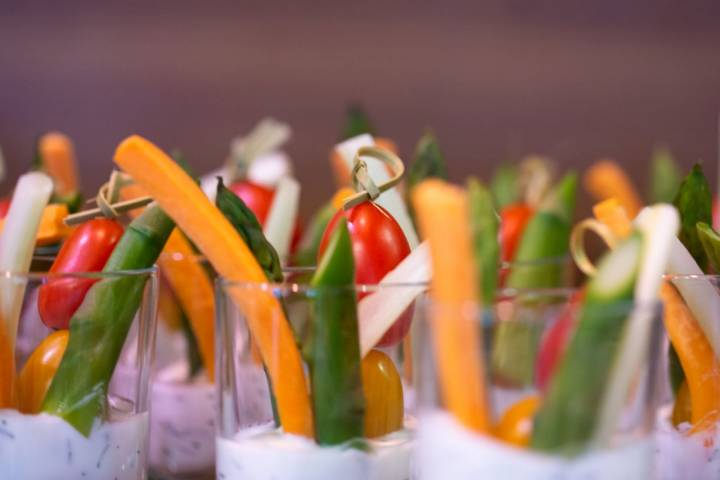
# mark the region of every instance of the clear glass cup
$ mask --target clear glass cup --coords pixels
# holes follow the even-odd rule
[[[687,342],[684,350],[676,347],[677,356],[673,359],[669,347],[670,342],[667,338],[661,367],[665,387],[657,417],[656,446],[657,479],[666,480],[685,478],[704,480],[720,478],[720,364],[718,352],[720,333],[720,275],[667,275],[666,280],[675,295],[665,295],[664,324],[668,337]],[[682,386],[683,378],[694,381],[691,389]],[[693,408],[703,409],[703,412],[693,412]]]
[[[305,281],[308,275],[298,271],[294,278],[280,284],[233,282],[221,279],[216,281],[217,311],[216,337],[219,409],[217,439],[217,476],[226,479],[318,479],[325,478],[362,479],[409,479],[411,443],[414,420],[414,397],[411,336],[403,332],[414,321],[416,300],[424,296],[425,284],[388,284],[369,286],[311,288]],[[282,359],[283,387],[293,384],[299,386],[300,396],[308,395],[314,422],[314,438],[288,433],[276,426],[268,374],[274,368],[262,359],[272,362]],[[355,341],[349,328],[331,329],[335,321],[352,321],[353,311],[358,315],[359,339]],[[372,348],[385,330],[382,326],[395,325],[390,347]],[[353,352],[356,341],[368,351],[360,365],[360,352]],[[335,311],[327,305],[344,305],[341,315],[326,313]],[[294,363],[287,363],[289,350]],[[345,366],[339,371],[333,370],[336,365]],[[289,402],[296,407],[301,402]]]
[[[492,308],[482,309],[476,304],[444,304],[429,300],[418,303],[419,317],[415,327],[419,429],[414,457],[415,479],[450,479],[458,480],[484,478],[530,479],[581,479],[592,478],[637,479],[650,477],[653,463],[652,427],[659,386],[658,370],[655,366],[661,342],[659,306],[640,307],[629,304],[605,305],[602,310],[585,306],[582,315],[593,313],[601,325],[606,319],[626,328],[631,317],[643,321],[649,332],[639,348],[631,349],[638,355],[623,369],[614,369],[613,365],[623,341],[602,330],[585,329],[582,334],[575,335],[578,315],[576,291],[569,289],[501,291]],[[614,396],[606,387],[616,375],[624,376],[626,388],[614,389]],[[572,349],[574,361],[565,361],[565,354]],[[447,322],[454,326],[449,329],[441,327]],[[592,372],[584,375],[589,364]]]
[[[3,355],[0,380],[5,386],[13,384],[14,394],[0,411],[0,470],[2,478],[34,480],[56,478],[141,480],[147,477],[147,452],[149,404],[148,389],[151,363],[154,354],[157,298],[157,274],[154,268],[108,273],[0,273],[0,306],[6,326],[15,318],[18,322],[13,361],[12,347],[6,336],[0,350]],[[49,402],[59,408],[79,408],[74,415],[76,425],[87,424],[87,434],[82,433],[62,417],[41,411],[45,395],[44,383],[59,381],[57,376],[47,376],[48,364],[68,360],[69,346],[63,357],[63,348],[50,348],[67,341],[66,330],[56,332],[44,325],[42,318],[59,318],[57,309],[87,287],[86,301],[94,294],[96,302],[83,302],[82,314],[73,316],[72,326],[81,318],[83,327],[70,328],[69,344],[73,349],[71,381],[50,386],[58,393]],[[102,402],[99,417],[81,409],[95,398]],[[113,376],[108,382],[94,373],[110,368]],[[52,259],[36,259],[32,268],[48,267]],[[124,368],[115,368],[120,356],[130,359]],[[90,369],[83,368],[84,363],[99,360]],[[101,313],[93,309],[93,305],[104,305]]]
[[[150,470],[153,476],[177,479],[207,478],[214,475],[215,465],[215,414],[216,404],[215,387],[204,368],[198,343],[191,326],[192,321],[204,322],[211,330],[214,323],[214,297],[213,284],[214,272],[205,258],[200,255],[187,256],[171,252],[163,252],[158,260],[160,280],[157,345],[157,357],[151,381],[152,413],[150,420],[150,439],[149,458]]]

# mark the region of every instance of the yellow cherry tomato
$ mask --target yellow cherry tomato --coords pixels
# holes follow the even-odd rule
[[[496,430],[498,438],[508,443],[518,446],[523,447],[528,445],[532,431],[533,419],[537,411],[540,404],[540,400],[538,396],[532,395],[521,400],[514,404],[505,412],[497,426]]]
[[[20,412],[34,414],[39,412],[46,393],[62,359],[68,342],[69,330],[59,330],[46,337],[37,347],[30,356],[20,372],[17,383],[17,388]]]
[[[363,386],[366,408],[364,426],[365,436],[369,438],[377,438],[402,428],[404,416],[403,391],[401,379],[393,361],[383,352],[376,350],[371,350],[362,361],[361,368]]]
[[[683,381],[677,393],[672,414],[672,424],[677,427],[679,425],[686,422],[691,422],[692,417],[691,402],[691,398],[689,388],[687,382]]]

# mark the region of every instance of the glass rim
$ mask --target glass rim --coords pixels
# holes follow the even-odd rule
[[[145,275],[148,276],[158,273],[158,267],[154,265],[150,267],[141,269],[131,269],[111,271],[81,272],[61,272],[39,271],[20,272],[6,271],[0,271],[0,279],[40,280],[70,278],[79,279],[101,279],[114,278],[137,277]]]
[[[663,279],[668,281],[681,280],[713,280],[720,283],[720,274],[707,274],[703,273],[701,274],[663,274]]]
[[[420,288],[429,289],[431,282],[400,282],[369,284],[356,284],[344,286],[335,286],[313,287],[310,283],[290,282],[260,282],[241,280],[232,280],[219,276],[215,280],[216,284],[223,290],[234,288],[250,291],[277,292],[302,293],[307,293],[319,291],[349,291],[372,292],[387,289]]]

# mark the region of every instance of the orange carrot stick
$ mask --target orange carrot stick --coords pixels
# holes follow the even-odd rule
[[[229,222],[209,200],[195,182],[161,150],[150,142],[138,136],[130,136],[119,145],[115,154],[115,162],[158,202],[163,209],[191,239],[205,255],[219,274],[230,280],[257,282],[267,282],[266,277],[250,250]],[[248,325],[259,347],[270,376],[278,407],[281,423],[286,432],[311,437],[313,433],[312,411],[301,357],[295,342],[294,336],[278,302],[271,294],[230,289],[230,294],[235,302],[246,314]]]
[[[482,342],[478,334],[479,311],[468,311],[468,307],[478,304],[475,272],[473,267],[467,196],[463,190],[447,184],[440,180],[427,180],[413,189],[412,198],[422,234],[429,242],[432,259],[433,278],[431,284],[433,307],[430,320],[439,372],[440,387],[445,404],[460,422],[472,430],[488,433],[492,430],[484,381],[484,367],[481,354]]]
[[[197,340],[200,353],[208,378],[212,382],[214,378],[214,319],[215,311],[213,287],[206,273],[188,241],[184,238],[179,230],[175,229],[168,239],[162,255],[158,259],[159,265],[183,310],[187,315],[194,335]]]
[[[70,194],[78,190],[77,169],[74,148],[71,139],[62,133],[55,132],[51,132],[42,136],[39,141],[39,150],[42,160],[43,170],[53,179],[55,193],[62,196]]]
[[[613,197],[596,204],[593,208],[594,217],[610,228],[613,233],[620,239],[626,238],[632,231],[632,225],[625,209],[615,197]]]
[[[640,210],[642,206],[642,202],[638,194],[631,181],[618,164],[611,160],[603,160],[596,163],[585,173],[584,182],[587,190],[595,197],[599,200],[604,200],[613,197],[625,208],[630,218],[634,218]]]
[[[698,323],[674,287],[666,283],[661,287],[661,296],[664,302],[664,322],[667,333],[676,351],[685,374],[691,400],[691,422],[696,430],[703,429],[720,420],[720,363]]]

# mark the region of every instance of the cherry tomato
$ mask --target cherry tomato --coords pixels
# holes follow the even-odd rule
[[[240,197],[247,206],[255,215],[261,226],[264,226],[273,201],[275,192],[271,189],[261,185],[245,180],[232,183],[229,189],[239,197]],[[292,254],[295,251],[302,237],[302,230],[301,223],[298,218],[295,225],[290,248]]]
[[[353,248],[353,254],[356,269],[355,280],[357,284],[373,285],[379,283],[385,275],[395,268],[411,252],[409,244],[401,228],[392,216],[383,208],[372,202],[366,201],[347,210],[339,210],[332,218],[327,226],[320,244],[318,256],[322,257],[332,232],[342,216],[346,217]],[[409,330],[412,317],[412,309],[410,308],[402,314],[391,328],[387,331],[377,346],[391,346],[399,343]]]
[[[17,388],[20,412],[34,414],[39,412],[45,396],[66,349],[69,337],[69,331],[61,330],[51,334],[42,341],[29,357],[18,376]]]
[[[5,218],[10,207],[11,199],[11,197],[5,197],[7,198],[0,199],[0,218]]]
[[[402,382],[393,361],[383,352],[376,350],[371,350],[363,359],[361,365],[361,371],[365,404],[364,432],[366,437],[375,438],[383,436],[403,428],[404,410]]]
[[[534,394],[519,401],[513,405],[505,412],[497,426],[496,430],[499,438],[504,441],[513,445],[523,447],[529,444],[533,423],[533,418],[540,404],[540,399]]]
[[[563,354],[575,327],[578,310],[582,302],[583,293],[581,290],[571,298],[556,322],[546,333],[541,342],[537,359],[536,376],[536,382],[539,389],[543,390],[547,387],[556,367]]]
[[[124,230],[121,224],[114,220],[99,218],[84,223],[72,232],[63,244],[50,270],[51,273],[65,273],[98,272],[102,270]],[[39,288],[38,308],[41,319],[49,328],[62,329],[68,328],[69,323],[72,316],[82,302],[88,289],[98,279],[84,278],[59,278],[49,278],[47,283]]]
[[[507,206],[501,210],[500,239],[502,260],[506,262],[511,262],[515,255],[516,250],[526,225],[532,216],[534,212],[528,205],[520,203],[516,203]]]

